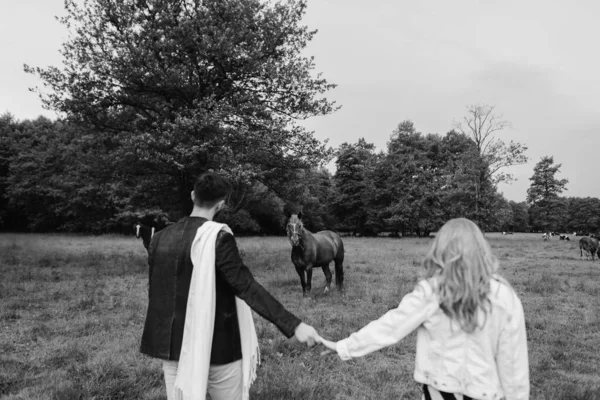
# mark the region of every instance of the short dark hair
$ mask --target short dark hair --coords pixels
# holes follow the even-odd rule
[[[232,186],[229,181],[216,173],[206,172],[197,178],[194,185],[195,204],[201,207],[212,207],[218,202],[225,199],[229,195],[232,190]]]

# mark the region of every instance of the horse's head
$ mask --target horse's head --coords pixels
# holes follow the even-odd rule
[[[301,218],[303,214],[299,213],[297,214],[291,214],[288,221],[287,228],[288,238],[290,242],[294,247],[299,245],[301,237],[304,227]]]
[[[140,231],[141,225],[139,224],[135,224],[134,226],[136,233],[136,238],[140,238]]]

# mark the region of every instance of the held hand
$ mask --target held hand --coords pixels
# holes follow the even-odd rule
[[[306,343],[309,348],[313,347],[320,342],[320,338],[318,334],[315,329],[311,326],[301,322],[299,326],[295,329],[295,337],[298,341],[302,343]]]
[[[323,356],[334,353],[337,353],[337,343],[325,339],[321,337],[319,337],[319,342],[328,349],[320,353],[322,357]]]

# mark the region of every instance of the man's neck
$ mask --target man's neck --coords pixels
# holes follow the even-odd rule
[[[200,217],[204,218],[208,220],[213,220],[215,214],[215,210],[211,209],[202,208],[195,206],[194,207],[190,215],[192,217]]]

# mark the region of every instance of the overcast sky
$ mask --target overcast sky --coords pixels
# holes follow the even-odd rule
[[[305,122],[319,139],[328,139],[332,146],[365,138],[382,150],[398,122],[410,119],[419,132],[444,134],[465,115],[466,105],[480,103],[491,104],[513,127],[498,134],[501,139],[523,142],[528,148],[529,163],[511,170],[519,180],[511,185],[502,185],[500,189],[509,200],[524,201],[535,163],[544,155],[554,156],[555,162],[563,164],[559,177],[570,179],[565,196],[600,196],[600,177],[596,153],[600,150],[600,27],[597,21],[600,11],[600,3],[592,0],[501,0],[488,1],[462,0],[403,1],[397,0],[309,0],[304,22],[311,28],[319,31],[305,53],[315,56],[317,70],[338,87],[327,96],[343,107],[330,116],[313,118]],[[63,0],[0,0],[3,6],[0,15],[0,48],[3,52],[0,67],[0,114],[9,110],[17,119],[34,118],[41,114],[54,118],[54,113],[42,109],[39,99],[27,89],[41,83],[23,72],[23,63],[35,66],[60,65],[61,57],[58,51],[68,33],[53,17],[63,14]]]

